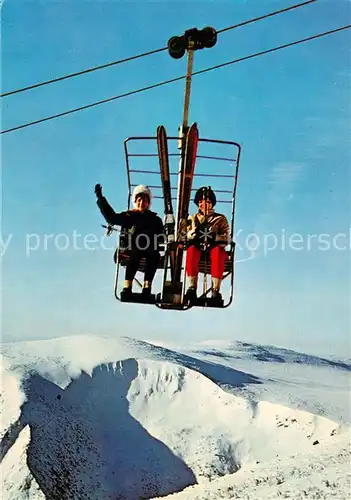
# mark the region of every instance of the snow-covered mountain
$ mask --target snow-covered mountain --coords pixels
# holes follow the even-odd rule
[[[8,500],[41,499],[137,500],[169,496],[173,499],[263,498],[348,498],[348,482],[350,431],[350,364],[346,361],[324,359],[280,348],[236,342],[213,341],[195,345],[177,346],[122,337],[117,339],[89,336],[78,336],[70,338],[2,344],[1,474],[3,479],[3,498]]]

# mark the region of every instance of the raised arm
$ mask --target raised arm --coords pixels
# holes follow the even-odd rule
[[[114,225],[122,226],[128,228],[133,226],[133,221],[131,216],[124,212],[120,213],[116,213],[110,205],[107,200],[102,194],[102,188],[100,184],[95,185],[95,193],[97,197],[97,204],[102,214],[105,219],[109,224]]]

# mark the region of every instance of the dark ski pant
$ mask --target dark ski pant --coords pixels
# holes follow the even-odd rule
[[[125,276],[125,280],[132,281],[134,278],[139,267],[141,259],[144,257],[146,260],[146,264],[144,277],[144,281],[152,282],[156,273],[158,266],[160,255],[158,251],[153,250],[149,251],[135,249],[131,249],[130,258],[128,263],[126,267]]]

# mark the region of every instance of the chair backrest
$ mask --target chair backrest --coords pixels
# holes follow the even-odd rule
[[[198,146],[192,193],[192,197],[198,188],[205,185],[210,185],[217,195],[217,202],[216,209],[227,216],[231,233],[231,241],[234,237],[234,224],[236,193],[241,150],[241,146],[237,142],[200,138]],[[126,138],[124,142],[128,184],[128,207],[130,208],[132,201],[132,193],[135,186],[141,183],[149,185],[153,192],[153,204],[152,209],[160,214],[164,212],[163,193],[161,182],[156,137],[144,136]],[[180,153],[177,147],[179,137],[168,137],[171,186],[173,203],[177,200],[176,194],[177,190]],[[175,214],[176,207],[172,206]]]

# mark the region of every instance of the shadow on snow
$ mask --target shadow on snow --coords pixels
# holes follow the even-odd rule
[[[8,430],[2,441],[2,457],[15,441],[19,433],[26,425],[30,425],[31,437],[27,458],[28,466],[44,495],[52,500],[87,499],[139,500],[171,494],[197,482],[192,470],[164,444],[152,436],[130,415],[127,395],[131,384],[138,374],[137,360],[130,359],[114,364],[98,365],[90,375],[83,373],[63,390],[55,384],[37,374],[30,376],[24,385],[27,401],[23,404],[20,420]]]

